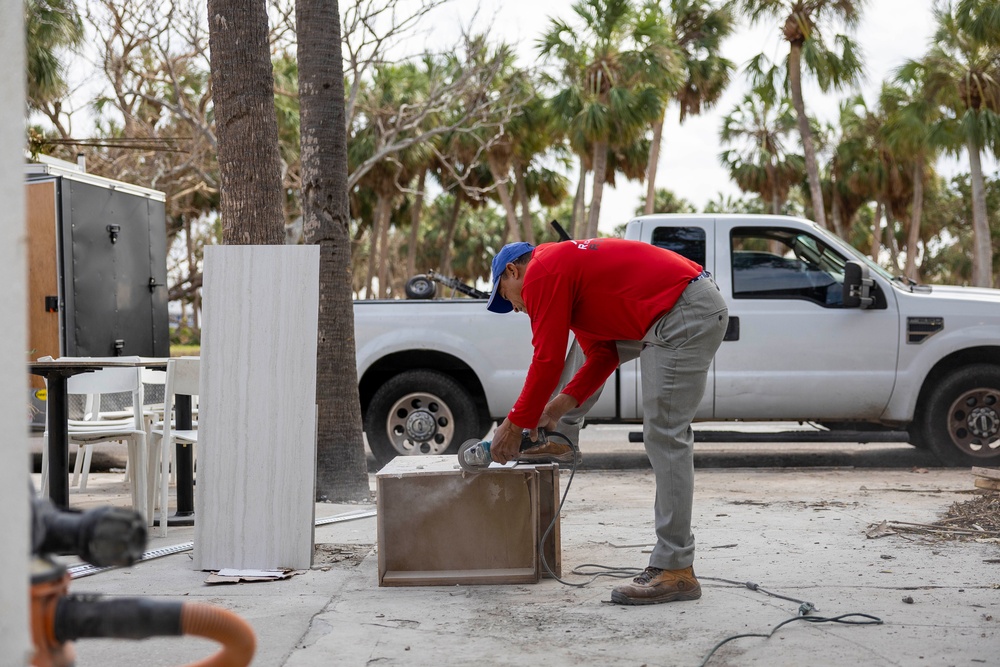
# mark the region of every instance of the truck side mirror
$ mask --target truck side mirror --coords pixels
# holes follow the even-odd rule
[[[843,287],[843,307],[867,309],[874,305],[874,298],[870,296],[874,282],[869,276],[869,271],[867,266],[861,263],[853,261],[848,261],[845,266],[845,273]]]

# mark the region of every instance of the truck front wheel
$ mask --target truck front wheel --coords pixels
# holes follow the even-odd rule
[[[950,466],[1000,466],[1000,366],[989,364],[975,364],[958,369],[945,377],[933,390],[924,406],[923,415],[919,415],[921,438],[942,462]]]
[[[379,464],[384,466],[395,457],[403,455],[432,455],[455,454],[464,441],[482,435],[475,403],[464,387],[446,374],[428,370],[411,370],[396,375],[383,384],[375,393],[368,407],[364,423],[368,444]]]

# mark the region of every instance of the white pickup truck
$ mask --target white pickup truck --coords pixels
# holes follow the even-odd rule
[[[670,248],[711,270],[729,306],[730,327],[714,361],[697,416],[698,420],[801,421],[836,429],[907,431],[912,445],[930,448],[945,465],[1000,466],[1000,290],[910,284],[885,272],[838,238],[806,220],[777,216],[727,215],[651,215],[630,220],[624,237]],[[504,417],[519,394],[532,353],[529,320],[524,314],[489,314],[482,299],[454,299],[357,302],[355,309],[358,370],[365,430],[371,450],[382,463],[399,454],[452,454],[465,439],[485,435],[493,421]],[[643,419],[638,365],[635,361],[623,365],[608,381],[598,403],[587,417],[589,422],[638,423]]]

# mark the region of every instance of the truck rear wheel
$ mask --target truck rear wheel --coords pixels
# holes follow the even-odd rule
[[[924,414],[920,415],[922,438],[934,454],[945,464],[951,466],[1000,466],[1000,366],[989,364],[974,364],[959,369],[946,376],[933,390],[924,407]]]
[[[464,441],[482,435],[475,403],[465,388],[449,376],[431,370],[411,370],[392,377],[376,391],[368,407],[364,424],[369,446],[380,465],[385,465],[397,456],[455,454]]]

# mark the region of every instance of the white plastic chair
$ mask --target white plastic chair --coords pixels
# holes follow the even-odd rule
[[[156,505],[155,490],[159,488],[160,528],[160,536],[166,536],[167,530],[168,488],[169,484],[171,455],[177,444],[192,446],[198,443],[198,433],[196,429],[186,430],[177,430],[175,419],[168,418],[172,413],[176,394],[195,396],[199,393],[200,357],[182,357],[168,360],[164,396],[165,415],[163,423],[153,427],[150,451],[150,483],[148,504],[151,517]]]
[[[74,470],[74,478],[80,475],[80,488],[85,491],[94,442],[124,442],[128,444],[128,458],[134,469],[147,471],[147,442],[143,410],[143,386],[141,380],[141,369],[137,367],[107,367],[67,377],[67,395],[85,395],[85,400],[91,407],[84,420],[74,420],[67,425],[68,444],[76,444],[78,448]],[[131,393],[131,417],[104,420],[99,417],[100,395],[109,393]],[[147,500],[148,475],[133,475],[130,485],[132,506],[149,518]],[[43,433],[42,489],[45,494],[48,487],[48,432]],[[137,361],[139,357],[110,357],[106,358],[86,358],[90,361]]]

